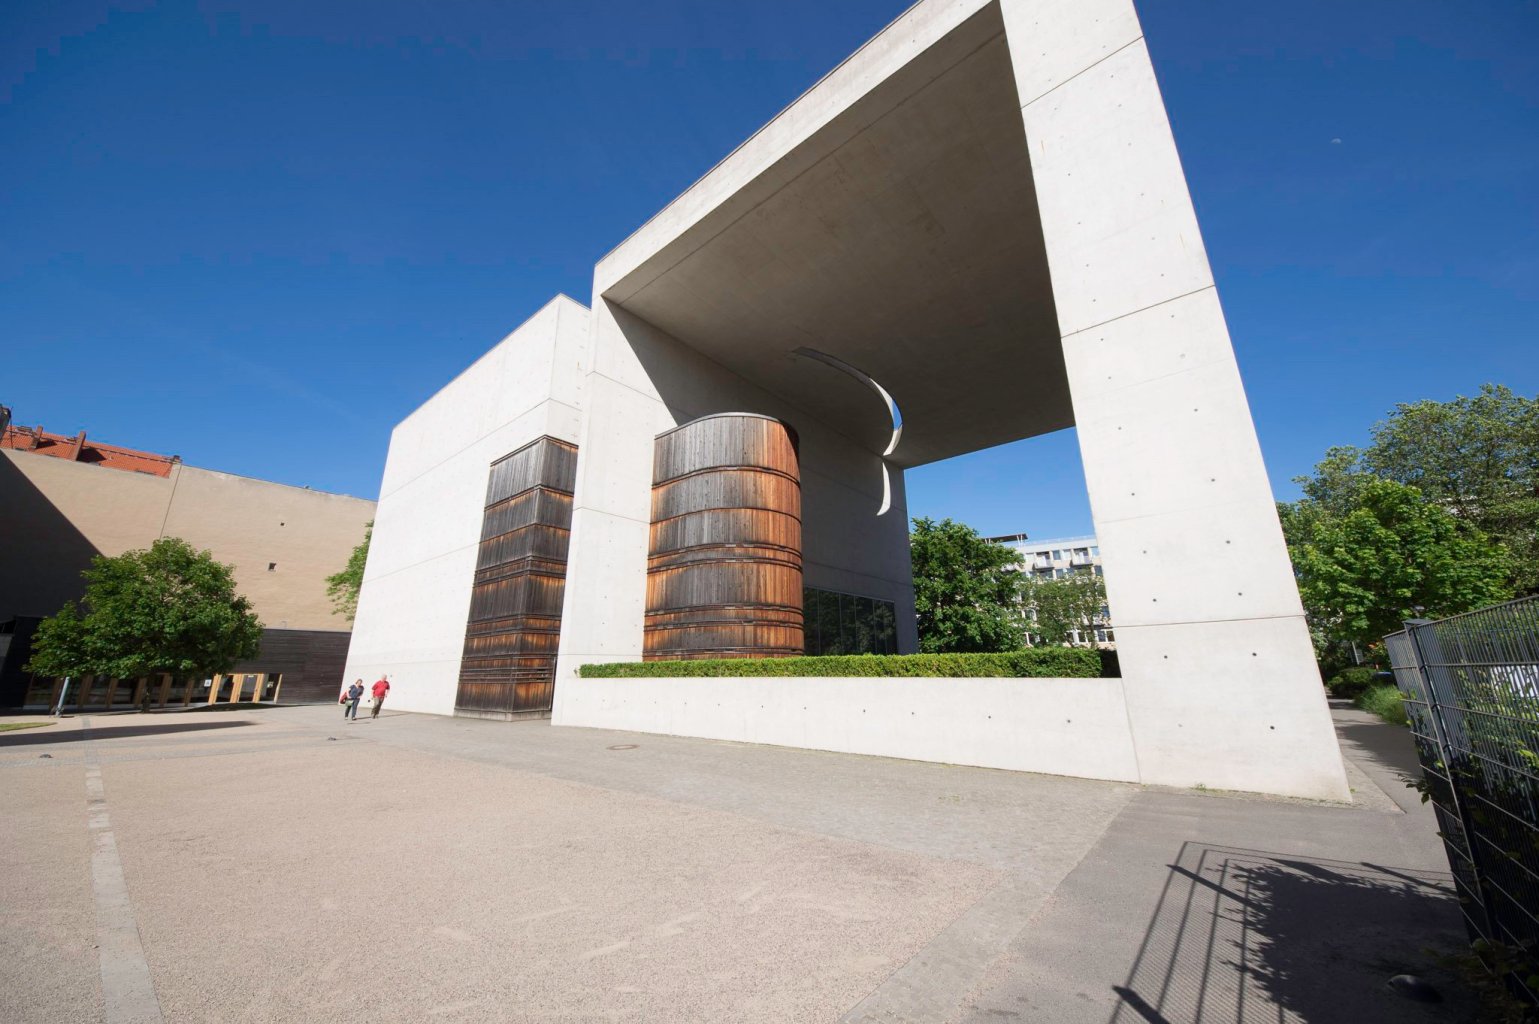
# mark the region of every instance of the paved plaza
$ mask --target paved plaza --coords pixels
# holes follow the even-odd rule
[[[1447,1021],[1473,1019],[1473,1009],[1433,958],[1463,942],[1432,815],[1402,783],[1415,764],[1406,734],[1354,710],[1335,711],[1357,804],[1349,808],[691,739],[393,713],[348,724],[334,706],[84,717],[0,735],[0,964],[0,1020],[20,1022],[151,1021],[1086,1021]],[[1435,1007],[1404,1000],[1383,984],[1405,970],[1428,976],[1448,998]]]

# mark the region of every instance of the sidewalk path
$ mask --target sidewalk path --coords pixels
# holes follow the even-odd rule
[[[1359,806],[1333,807],[701,740],[392,713],[349,724],[330,706],[237,712],[101,717],[0,736],[0,814],[19,827],[0,830],[0,1020],[127,1020],[105,999],[87,813],[87,761],[94,763],[159,1013],[168,1021],[989,1021],[1466,1020],[1470,1008],[1456,999],[1429,1013],[1382,988],[1389,975],[1415,969],[1450,989],[1425,952],[1463,942],[1431,816],[1396,779],[1409,745],[1403,731],[1338,710]]]

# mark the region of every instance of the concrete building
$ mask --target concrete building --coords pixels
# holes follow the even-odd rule
[[[1105,575],[1097,539],[1093,536],[1059,538],[1036,541],[1023,533],[985,538],[1016,551],[1022,558],[1022,570],[1037,579],[1062,579],[1081,574]],[[1092,645],[1115,648],[1115,634],[1108,606],[1104,606],[1089,630],[1072,632],[1070,640],[1075,645]]]
[[[1345,778],[1233,351],[1143,35],[1130,0],[921,0],[597,263],[590,310],[559,298],[395,430],[347,674],[399,673],[395,705],[440,713],[551,714],[557,724],[639,729],[1162,783],[1345,799]],[[654,633],[677,628],[696,654],[747,652],[806,614],[790,602],[792,573],[855,618],[849,636],[864,644],[890,615],[892,648],[915,649],[903,476],[905,468],[1076,425],[1116,626],[1123,677],[1098,680],[585,679],[579,666],[655,656]],[[506,657],[498,708],[485,707],[486,676],[467,672],[471,654],[478,673]],[[523,678],[536,648],[556,666],[544,682]],[[575,452],[575,465],[530,455],[549,440]]]
[[[261,656],[235,667],[231,677],[219,680],[225,697],[281,694],[284,700],[333,699],[340,683],[350,624],[333,613],[324,579],[342,569],[374,513],[374,502],[187,466],[176,458],[88,440],[84,431],[72,437],[11,425],[0,434],[0,612],[0,706],[46,705],[52,681],[33,682],[22,670],[30,651],[30,635],[37,622],[84,592],[80,573],[94,557],[147,547],[160,537],[176,536],[234,566],[237,585],[265,626]],[[130,702],[134,691],[102,680],[78,693],[83,702]],[[202,694],[166,690],[165,700],[218,698],[222,690],[211,684]],[[160,689],[152,687],[152,703],[161,699]]]

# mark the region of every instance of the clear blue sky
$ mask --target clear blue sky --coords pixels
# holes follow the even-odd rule
[[[559,290],[587,302],[594,261],[900,11],[904,0],[670,2],[232,1],[103,4],[80,0],[9,0],[0,12],[0,394],[21,422],[181,456],[195,465],[373,498],[392,425]],[[1274,486],[1283,498],[1330,444],[1358,442],[1395,402],[1472,392],[1488,380],[1539,393],[1539,5],[1531,0],[1256,4],[1149,0],[1140,9],[1238,352]],[[961,518],[987,533],[1069,534],[1091,527],[1072,430],[910,472],[910,513]]]

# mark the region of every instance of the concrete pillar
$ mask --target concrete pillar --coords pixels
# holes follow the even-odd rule
[[[1002,0],[1091,505],[1101,551],[1141,778],[1144,782],[1349,799],[1344,772],[1243,387],[1149,55],[1131,0]]]
[[[247,675],[238,673],[231,676],[232,680],[232,688],[228,703],[239,703],[243,694],[245,683],[248,677]]]
[[[168,674],[161,674],[159,677],[159,687],[156,702],[157,706],[163,707],[167,706],[169,700],[172,683],[172,677]]]

